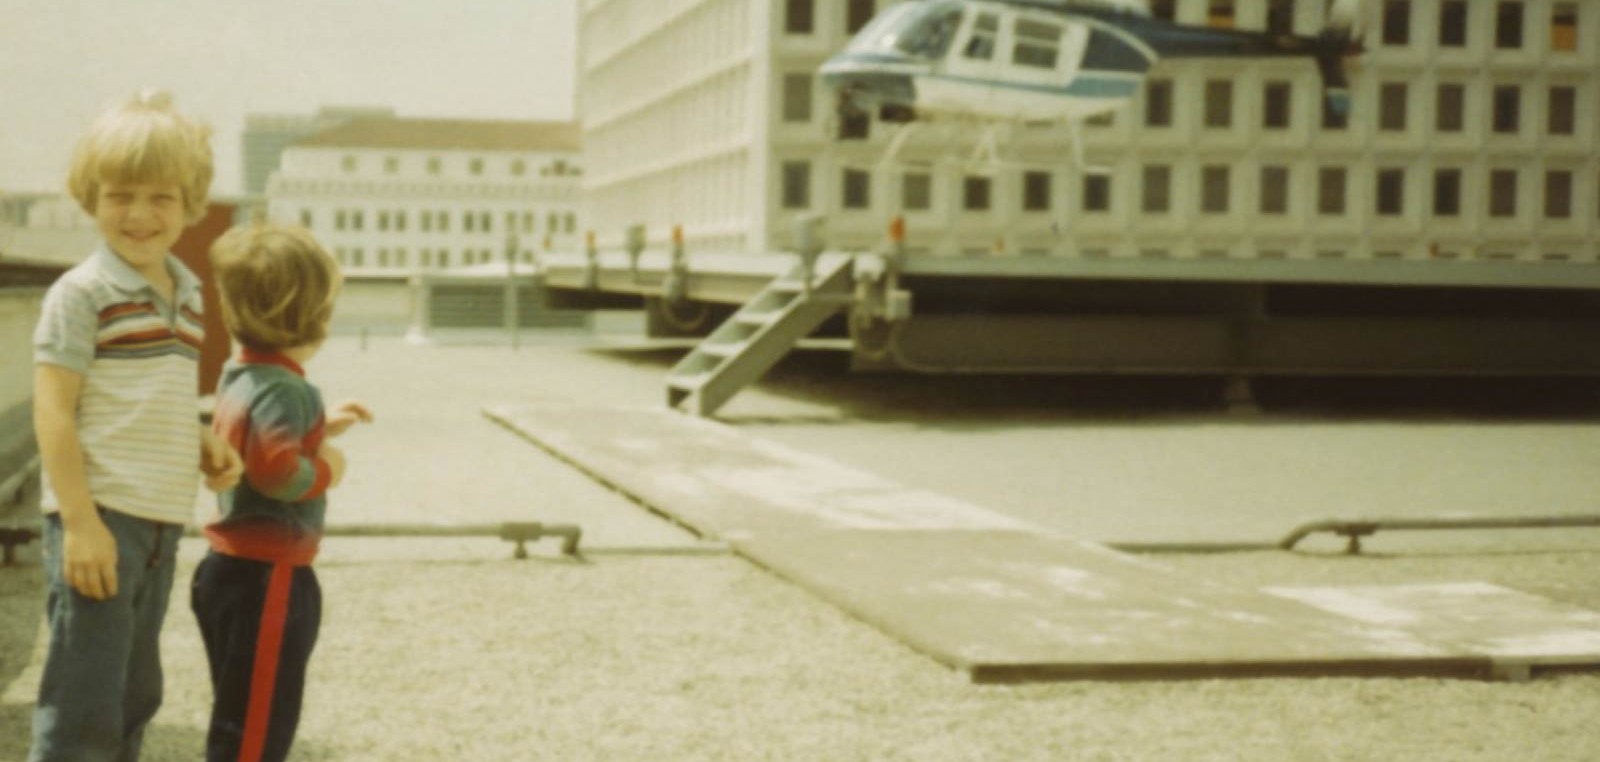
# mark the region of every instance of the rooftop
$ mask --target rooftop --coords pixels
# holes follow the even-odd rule
[[[577,151],[580,145],[579,124],[571,122],[394,118],[357,118],[294,142],[294,147],[324,147],[512,151]]]

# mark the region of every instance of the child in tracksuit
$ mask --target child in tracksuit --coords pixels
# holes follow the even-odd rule
[[[235,488],[218,494],[218,516],[204,528],[211,549],[195,571],[191,600],[206,646],[214,693],[206,759],[212,762],[286,759],[298,724],[308,661],[318,636],[322,594],[311,565],[317,553],[323,526],[327,490],[340,482],[346,468],[342,452],[326,441],[358,421],[371,421],[371,413],[354,401],[326,412],[318,390],[306,380],[302,366],[321,348],[341,280],[336,263],[306,230],[260,224],[230,231],[215,243],[211,256],[228,329],[242,349],[224,368],[212,424],[218,436],[241,453],[245,476]]]

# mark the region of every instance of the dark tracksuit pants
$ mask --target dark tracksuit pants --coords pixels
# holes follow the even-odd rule
[[[212,715],[207,738],[206,762],[277,762],[287,758],[299,720],[307,666],[318,635],[321,616],[321,590],[312,567],[250,560],[211,551],[195,570],[191,605],[198,621],[208,655],[214,695]]]

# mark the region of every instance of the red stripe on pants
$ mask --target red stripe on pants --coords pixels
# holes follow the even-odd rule
[[[273,565],[261,619],[239,759],[240,762],[259,762],[266,739],[272,706],[280,653],[286,620],[294,567],[284,562]]]

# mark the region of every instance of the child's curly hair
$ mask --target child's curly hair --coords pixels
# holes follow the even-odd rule
[[[275,351],[324,341],[342,279],[337,263],[304,227],[262,223],[230,230],[213,244],[210,257],[221,297],[224,320],[232,336],[245,347],[261,351]]]
[[[87,213],[94,214],[101,184],[107,182],[127,184],[154,183],[175,183],[182,191],[186,222],[194,223],[204,216],[213,174],[213,160],[209,140],[211,128],[176,112],[170,94],[159,90],[145,90],[120,106],[103,114],[80,140],[75,150],[68,180],[69,191]]]

